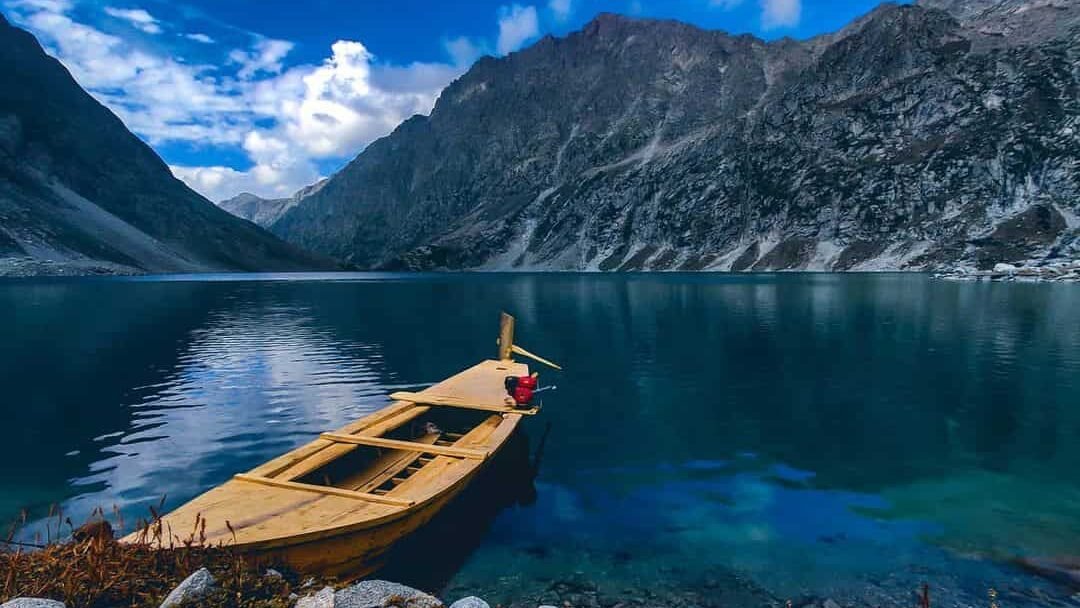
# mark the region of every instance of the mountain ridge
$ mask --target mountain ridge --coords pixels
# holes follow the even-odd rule
[[[270,228],[296,244],[366,267],[429,269],[652,270],[924,269],[957,264],[983,267],[1001,261],[1077,254],[1076,100],[1077,8],[1075,1],[983,2],[997,11],[954,14],[940,8],[950,0],[934,0],[916,5],[883,5],[839,31],[803,41],[761,39],[706,30],[678,22],[638,20],[605,13],[565,38],[546,37],[528,48],[501,58],[483,58],[443,92],[430,116],[412,118],[371,146]]]

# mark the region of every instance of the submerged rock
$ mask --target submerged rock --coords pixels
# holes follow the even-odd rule
[[[301,598],[295,603],[295,608],[334,608],[335,604],[335,591],[332,587],[328,586],[313,594]]]
[[[173,608],[183,604],[197,601],[205,597],[216,588],[216,581],[207,568],[202,568],[192,574],[171,591],[162,603],[159,608]]]
[[[450,605],[450,608],[490,608],[489,604],[482,599],[474,596],[470,596],[457,600]]]
[[[391,606],[399,608],[440,608],[444,605],[438,598],[412,588],[396,583],[378,580],[372,580],[358,583],[352,586],[338,591],[334,596],[334,608],[385,608]]]
[[[55,600],[40,598],[21,597],[15,598],[5,603],[0,604],[0,608],[65,608],[65,604]]]
[[[1018,560],[1018,564],[1027,571],[1034,573],[1047,579],[1080,590],[1080,557],[1035,558],[1023,558]]]

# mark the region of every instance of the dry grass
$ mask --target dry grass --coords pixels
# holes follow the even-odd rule
[[[284,608],[292,603],[289,598],[296,580],[285,568],[277,567],[286,577],[265,576],[265,570],[275,564],[256,563],[242,557],[227,546],[208,546],[204,541],[205,521],[184,537],[172,536],[167,539],[158,517],[141,529],[143,544],[127,544],[114,541],[111,528],[98,513],[94,522],[76,530],[65,520],[72,533],[69,541],[48,543],[44,548],[30,550],[15,546],[0,551],[0,603],[16,597],[39,597],[63,601],[69,608],[156,607],[172,589],[199,568],[207,567],[216,579],[218,590],[201,605],[227,607]]]

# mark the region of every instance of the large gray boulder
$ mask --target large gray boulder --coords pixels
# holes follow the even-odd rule
[[[449,608],[490,608],[490,605],[482,599],[474,596],[470,596],[458,600],[451,604]]]
[[[412,588],[396,583],[378,580],[371,580],[362,582],[347,588],[339,590],[334,597],[334,608],[387,608],[391,606],[399,608],[440,608],[444,605],[438,598]]]
[[[335,608],[335,591],[332,587],[328,586],[314,594],[308,595],[297,600],[295,608]]]
[[[162,603],[160,608],[175,608],[181,605],[195,602],[204,598],[216,588],[216,581],[207,568],[202,568],[192,574],[171,591]]]
[[[5,603],[0,604],[0,608],[65,608],[65,604],[55,600],[39,598],[22,597],[11,600]]]

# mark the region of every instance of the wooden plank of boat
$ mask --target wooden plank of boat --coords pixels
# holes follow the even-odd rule
[[[476,365],[460,373],[419,392],[398,392],[391,395],[392,399],[423,404],[439,405],[508,413],[516,412],[512,400],[508,401],[504,381],[507,376],[517,376],[528,375],[527,366],[506,360],[489,360]]]
[[[394,449],[455,457],[478,460],[484,460],[489,456],[489,452],[479,450],[435,445],[377,437],[358,435],[349,435],[333,433],[323,433],[319,437],[333,442]]]
[[[405,507],[414,505],[416,501],[400,499],[379,495],[342,489],[330,486],[324,486],[287,481],[247,474],[235,474],[234,479],[238,481],[243,481],[287,489],[303,491],[368,501],[372,502]]]
[[[450,395],[441,395],[424,392],[395,392],[390,395],[391,399],[398,401],[406,401],[421,404],[437,405],[503,413],[514,413],[531,416],[539,412],[539,407],[533,407],[524,409],[504,404],[475,403]]]

